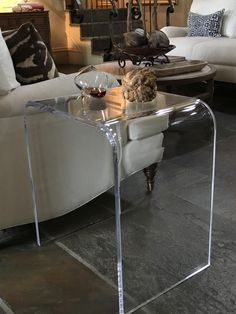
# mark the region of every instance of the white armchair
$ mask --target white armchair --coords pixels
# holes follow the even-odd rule
[[[104,137],[98,130],[78,123],[68,123],[69,119],[59,123],[52,118],[41,121],[39,131],[34,139],[35,144],[33,149],[35,153],[35,174],[38,184],[38,201],[40,205],[39,217],[41,221],[60,216],[75,209],[88,202],[111,187],[113,183],[112,152],[111,148]],[[0,184],[0,230],[14,226],[29,223],[34,221],[31,189],[29,175],[24,135],[24,108],[27,101],[77,94],[78,90],[73,82],[75,74],[70,74],[39,83],[18,87],[6,95],[0,96],[0,145],[1,149],[0,160],[1,173]],[[125,128],[122,136],[123,146],[123,154],[122,177],[126,176],[161,160],[164,148],[162,147],[163,137],[162,131],[168,127],[168,116],[158,118],[157,129],[153,127],[153,121],[145,118],[142,123],[144,130],[140,136],[139,120],[132,124],[132,133],[129,141]],[[108,74],[111,88],[119,85],[112,75]],[[145,190],[145,176],[144,178],[144,192]]]
[[[215,66],[217,70],[216,80],[227,82],[236,83],[236,56],[235,52],[236,46],[236,21],[235,17],[236,13],[236,0],[193,0],[190,10],[192,12],[203,15],[211,14],[220,10],[225,9],[221,31],[222,37],[187,37],[188,27],[183,27],[167,26],[162,29],[170,39],[171,44],[175,45],[177,47],[169,53],[169,55],[178,56],[185,56],[187,59],[204,60]]]
[[[78,89],[73,82],[75,74],[61,76],[50,80],[28,85],[18,87],[6,95],[0,96],[0,145],[1,149],[0,160],[1,173],[0,182],[0,230],[6,228],[31,222],[33,221],[32,199],[24,135],[24,108],[26,103],[30,100],[37,100],[67,95],[78,94]],[[50,203],[50,200],[43,197],[43,209],[40,219],[43,220],[62,215],[94,197],[92,191],[90,196],[84,194],[79,203],[73,195],[73,184],[77,184],[72,179],[70,183],[66,184],[67,177],[62,178],[58,185],[58,204]],[[52,151],[56,152],[59,148],[56,145],[44,153],[47,159],[55,158]],[[43,164],[43,160],[41,160],[42,165],[38,164],[38,170],[42,172]],[[58,162],[63,163],[63,156],[57,156]],[[72,168],[67,168],[71,166],[67,163],[66,167],[68,171],[72,172]],[[63,134],[63,128],[57,130]],[[46,135],[50,138],[50,129]],[[77,155],[73,156],[77,161]],[[113,80],[115,85],[118,82]]]
[[[1,149],[0,160],[0,230],[14,226],[29,223],[34,220],[31,188],[29,174],[24,133],[24,114],[25,104],[29,101],[40,100],[62,96],[78,94],[79,90],[74,83],[74,78],[77,73],[55,77],[55,66],[37,32],[32,25],[25,24],[17,30],[15,36],[7,34],[4,40],[0,29],[0,145]],[[40,113],[33,116],[40,122],[40,127],[37,131],[33,143],[36,158],[34,175],[38,180],[38,186],[39,191],[37,199],[40,205],[39,217],[41,221],[62,215],[86,203],[111,187],[113,183],[112,168],[112,151],[106,140],[96,128],[90,128],[81,123],[74,125],[68,124],[69,118],[61,123]],[[162,132],[168,125],[168,117],[161,122],[161,127],[154,135],[150,130],[151,120],[142,122],[151,133],[147,135],[134,131],[133,138],[128,139],[127,128],[123,132],[122,140],[124,150],[123,154],[125,162],[122,170],[123,177],[161,160],[163,152],[162,142],[163,138]],[[16,80],[15,70],[20,68],[25,70],[17,75],[21,80],[26,68],[28,73],[22,83],[28,82],[28,85],[21,85]],[[108,87],[120,86],[118,82],[112,75],[108,74]],[[23,29],[24,39],[19,43],[17,34]],[[21,55],[21,51],[27,52],[29,48],[29,56]],[[39,42],[41,51],[35,58]],[[18,52],[18,60],[14,55],[14,51]],[[31,47],[36,47],[33,53],[30,51]],[[9,40],[8,44],[11,48],[7,47],[5,40]],[[51,78],[42,82],[42,78]],[[17,66],[13,66],[12,57],[14,62]],[[132,128],[137,129],[137,124]],[[33,77],[29,77],[33,72]],[[36,42],[32,43],[33,38]],[[34,72],[36,67],[38,71]]]

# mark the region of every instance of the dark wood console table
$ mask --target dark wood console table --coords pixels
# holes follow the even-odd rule
[[[21,24],[28,22],[31,22],[35,27],[37,29],[48,48],[50,52],[51,50],[51,37],[50,32],[49,15],[49,11],[45,10],[46,11],[32,12],[14,12],[0,13],[0,27],[3,31],[5,30],[14,29],[18,28]]]

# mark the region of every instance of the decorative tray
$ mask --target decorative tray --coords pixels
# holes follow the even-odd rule
[[[207,61],[195,60],[186,60],[184,61],[172,62],[164,64],[156,64],[153,66],[159,77],[169,76],[173,75],[177,75],[192,72],[199,71],[207,65]]]

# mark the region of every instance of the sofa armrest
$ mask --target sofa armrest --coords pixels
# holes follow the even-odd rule
[[[29,101],[49,99],[55,97],[72,95],[80,93],[79,89],[75,86],[74,81],[74,77],[78,74],[76,73],[65,75],[61,75],[58,77],[53,79],[40,82],[33,84],[24,85],[18,87],[6,95],[0,96],[0,118],[11,117],[13,116],[24,115],[25,104]],[[119,86],[118,81],[110,74],[108,74],[108,83],[109,87]]]
[[[188,27],[184,27],[170,26],[166,26],[161,29],[169,38],[174,37],[183,37],[187,36]]]

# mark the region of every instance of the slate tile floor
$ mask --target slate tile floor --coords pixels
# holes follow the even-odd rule
[[[61,218],[42,224],[44,246],[38,248],[32,240],[34,236],[34,229],[32,225],[12,229],[0,233],[0,313],[39,314],[104,314],[112,314],[117,312],[116,290],[112,282],[114,274],[114,261],[111,257],[114,252],[114,242],[111,238],[105,238],[101,231],[111,227],[114,221],[113,212],[111,208],[112,194],[106,193],[81,209]],[[216,177],[216,185],[213,232],[212,261],[211,267],[167,293],[136,313],[163,314],[231,314],[236,313],[236,245],[235,213],[236,203],[235,191],[236,181],[236,167],[235,163],[236,141],[236,119],[235,96],[233,90],[227,90],[227,97],[222,95],[222,89],[218,87],[216,91],[215,102],[216,106],[215,113],[218,125]],[[162,195],[166,192],[166,197],[159,200],[156,193],[150,201],[139,191],[132,189],[132,179],[140,187],[143,179],[139,174],[135,177],[131,178],[123,194],[123,207],[126,216],[132,218],[133,213],[130,209],[132,199],[140,205],[139,222],[133,225],[130,234],[134,234],[140,242],[144,234],[135,234],[135,228],[139,228],[142,222],[147,216],[145,211],[152,213],[149,207],[155,200],[160,208],[165,205],[169,208],[174,204],[178,211],[178,206],[188,208],[201,217],[201,224],[194,217],[192,226],[201,228],[203,237],[206,226],[204,219],[210,199],[204,198],[204,193],[209,187],[209,179],[201,163],[195,168],[191,167],[190,157],[187,161],[182,157],[162,165],[165,176],[160,171],[158,179],[158,190]],[[104,277],[101,273],[110,266],[110,278]],[[201,237],[198,244],[193,247],[196,252],[201,252]],[[142,296],[142,291],[148,291],[130,286],[134,291]],[[126,299],[128,306],[134,301],[126,294]],[[201,260],[201,256],[196,256],[192,251],[190,257]],[[199,191],[199,196],[192,192],[197,187]],[[95,250],[95,244],[99,244],[101,251]],[[165,178],[175,173],[171,181]],[[182,244],[192,240],[184,238]],[[94,264],[99,272],[94,273]],[[191,177],[191,185],[186,183]],[[181,231],[185,224],[182,220]],[[186,162],[189,167],[186,172]],[[97,231],[100,237],[95,237]],[[181,190],[178,186],[185,186]],[[91,236],[91,229],[95,236]],[[150,254],[147,259],[152,260]]]

